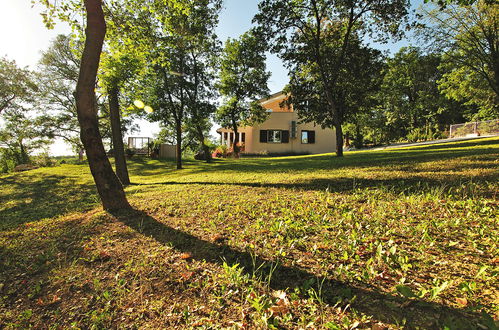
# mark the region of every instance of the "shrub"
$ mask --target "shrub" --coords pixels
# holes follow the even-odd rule
[[[226,158],[228,154],[228,149],[226,145],[220,145],[216,147],[212,154],[212,157],[215,158]]]
[[[136,153],[133,149],[127,148],[125,151],[125,153],[127,157],[128,158],[132,158]]]
[[[38,167],[51,167],[55,166],[57,162],[50,157],[47,151],[42,153],[36,156],[32,157],[32,164]]]

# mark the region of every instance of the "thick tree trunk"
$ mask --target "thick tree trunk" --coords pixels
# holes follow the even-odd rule
[[[109,91],[109,102],[112,137],[114,149],[114,153],[116,173],[118,177],[123,185],[129,185],[130,181],[126,162],[121,125],[119,103],[119,91],[117,87],[113,86]]]
[[[342,125],[337,123],[335,124],[336,140],[336,156],[339,157],[343,157],[343,142],[344,144],[343,138]]]
[[[329,105],[334,124],[336,135],[336,157],[343,157],[343,144],[342,119],[342,115],[341,117],[337,106],[333,99],[332,95],[326,90],[326,98]]]
[[[181,124],[180,122],[176,122],[176,142],[177,140],[176,149],[176,168],[178,169],[182,169],[182,131]]]
[[[121,183],[115,174],[106,155],[99,130],[94,88],[95,89],[96,78],[103,42],[105,36],[106,28],[101,0],[84,0],[87,16],[86,39],[81,61],[78,81],[76,89],[76,100],[78,119],[81,128],[80,137],[86,152],[91,172],[93,176],[100,197],[105,210],[111,211],[130,208]]]

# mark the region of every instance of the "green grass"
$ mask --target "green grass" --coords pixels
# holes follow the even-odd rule
[[[0,327],[59,327],[238,328],[327,328],[331,329],[372,328],[494,328],[494,319],[499,318],[498,245],[499,138],[491,138],[463,142],[379,151],[349,152],[341,159],[326,155],[230,160],[218,160],[211,164],[187,160],[183,171],[174,170],[174,163],[137,158],[129,163],[132,184],[125,190],[136,211],[130,214],[111,215],[101,211],[91,177],[86,165],[68,165],[0,176]]]

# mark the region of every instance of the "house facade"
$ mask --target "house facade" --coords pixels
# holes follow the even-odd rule
[[[239,128],[239,140],[243,153],[254,154],[260,153],[281,154],[291,153],[304,154],[313,154],[334,152],[336,147],[336,137],[333,129],[323,129],[314,123],[299,123],[298,113],[293,110],[293,106],[280,105],[287,97],[284,93],[280,92],[270,96],[269,98],[261,100],[261,105],[268,110],[268,117],[265,122],[249,127],[243,127]],[[225,128],[221,128],[216,131],[220,134],[221,143],[231,148],[234,137],[234,133],[231,129]]]

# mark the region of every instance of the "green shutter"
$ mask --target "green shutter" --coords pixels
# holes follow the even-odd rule
[[[315,142],[315,131],[308,131],[308,143],[310,144],[314,144]]]
[[[260,143],[267,143],[268,141],[267,134],[267,130],[260,130]]]
[[[288,130],[285,130],[281,131],[281,142],[284,143],[289,143],[289,138],[290,134]]]

